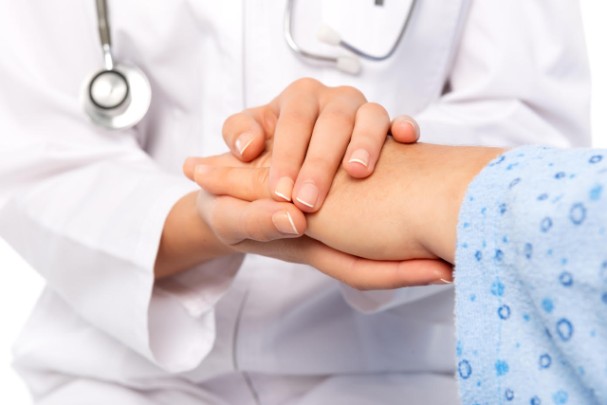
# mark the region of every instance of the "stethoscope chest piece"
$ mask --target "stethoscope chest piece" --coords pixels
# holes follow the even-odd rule
[[[96,72],[84,81],[81,92],[81,100],[85,111],[94,123],[109,129],[125,129],[136,125],[145,115],[149,108],[151,100],[151,86],[145,74],[135,66],[123,64],[115,64],[111,69],[107,69]]]
[[[102,127],[115,130],[130,128],[142,120],[149,108],[152,94],[150,83],[143,71],[132,65],[114,62],[112,52],[110,30],[106,0],[96,0],[97,19],[104,64],[104,68],[90,75],[84,82],[81,92],[81,102],[85,111],[94,123]]]

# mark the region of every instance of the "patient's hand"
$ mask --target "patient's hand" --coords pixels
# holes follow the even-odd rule
[[[469,183],[482,168],[502,150],[493,148],[457,147],[427,144],[403,145],[388,141],[378,162],[375,173],[367,179],[360,181],[350,179],[339,172],[324,206],[317,214],[308,216],[308,235],[342,251],[373,259],[398,260],[417,258],[440,258],[453,264],[456,239],[456,228],[459,209]]]
[[[493,148],[467,147],[452,147],[426,144],[404,145],[388,140],[383,149],[374,174],[368,178],[360,180],[350,178],[342,171],[338,172],[322,208],[316,213],[308,216],[308,227],[306,234],[335,249],[365,258],[384,260],[401,260],[427,258],[440,258],[452,263],[455,245],[455,231],[459,207],[467,186],[476,173],[502,150]],[[197,160],[196,165],[204,164],[197,172],[195,179],[205,190],[217,195],[228,195],[248,201],[270,198],[267,185],[267,167],[244,166],[228,155]],[[262,159],[257,165],[265,165]]]

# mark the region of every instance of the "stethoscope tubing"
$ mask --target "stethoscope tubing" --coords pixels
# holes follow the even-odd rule
[[[338,57],[314,53],[304,50],[295,40],[293,34],[293,24],[294,4],[295,0],[287,0],[283,21],[283,34],[286,42],[293,52],[302,57],[323,62],[338,63]],[[341,47],[355,55],[365,59],[378,62],[386,60],[393,56],[400,44],[408,28],[417,4],[417,0],[412,0],[405,20],[402,25],[398,35],[391,48],[384,55],[374,55],[364,51],[359,48],[340,38],[337,46]]]

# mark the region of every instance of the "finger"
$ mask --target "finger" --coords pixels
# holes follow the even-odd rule
[[[236,158],[229,153],[224,154],[206,157],[188,157],[184,162],[182,169],[183,173],[191,180],[194,180],[195,170],[196,167],[202,165],[215,166],[222,167],[220,166],[231,167],[245,167],[245,164],[241,162]]]
[[[268,133],[266,129],[271,129],[273,134],[272,116],[274,116],[269,108],[260,107],[253,109],[249,109],[231,116],[225,120],[222,130],[222,134],[225,142],[228,146],[234,156],[243,161],[248,162],[259,156],[264,151],[266,137]]]
[[[284,202],[279,202],[269,199],[248,202],[229,197],[219,197],[210,199],[202,199],[199,207],[201,214],[219,238],[225,243],[232,245],[247,240],[266,242],[278,239],[300,237],[306,228],[306,218],[294,205]]]
[[[452,279],[452,266],[446,262],[436,259],[415,259],[403,261],[376,261],[352,257],[351,262],[351,267],[338,268],[334,270],[337,278],[341,277],[345,283],[356,289],[363,290],[392,289],[413,286],[419,286],[435,284],[449,284]]]
[[[251,241],[245,241],[235,246],[236,249],[246,253],[255,253],[291,262],[309,264],[324,273],[354,288],[362,290],[391,289],[412,286],[449,283],[452,278],[452,266],[442,260],[422,259],[417,259],[405,261],[381,261],[369,260],[350,255],[333,249],[315,240],[305,236],[295,240],[282,240],[264,244]]]
[[[280,111],[276,126],[276,130],[274,135],[269,182],[269,186],[275,199],[282,201],[290,201],[294,183],[305,156],[313,129],[318,115],[319,107],[317,98],[312,93],[297,92],[293,91],[284,95],[280,102]]]
[[[451,265],[441,260],[423,259],[415,259],[404,261],[380,261],[370,260],[338,252],[340,258],[331,258],[329,254],[319,254],[309,253],[310,264],[328,275],[341,281],[354,288],[362,290],[389,289],[412,286],[442,283],[441,279],[451,280],[452,269]]]
[[[391,125],[390,132],[393,138],[397,141],[401,143],[413,143],[417,142],[420,136],[420,129],[418,124],[415,119],[407,115],[400,115],[393,120]]]
[[[356,120],[351,139],[344,157],[343,162],[344,169],[353,177],[358,178],[364,178],[369,176],[374,170],[378,158],[390,128],[390,119],[386,110],[380,105],[376,103],[366,103],[358,109],[356,116]]]
[[[328,192],[352,135],[357,110],[364,101],[362,97],[350,97],[349,92],[339,89],[341,96],[333,98],[331,102],[322,108],[313,131],[311,139],[304,162],[299,172],[293,191],[293,201],[303,212],[315,212],[321,207]]]
[[[268,182],[269,168],[239,167],[229,167],[202,165],[198,165],[195,169],[193,179],[201,188],[212,194],[219,196],[227,195],[241,200],[252,201],[272,198],[271,194],[268,187]]]

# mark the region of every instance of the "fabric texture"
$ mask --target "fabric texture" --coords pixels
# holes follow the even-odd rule
[[[212,262],[164,283],[153,283],[153,266],[164,220],[174,202],[194,188],[182,178],[181,166],[186,156],[218,154],[228,150],[221,137],[223,122],[230,114],[269,102],[296,78],[313,77],[330,86],[351,85],[361,90],[369,100],[380,102],[393,117],[404,112],[418,117],[426,141],[464,142],[486,145],[516,145],[526,142],[573,146],[589,142],[589,79],[577,2],[518,1],[485,3],[465,0],[418,2],[404,38],[392,58],[379,63],[364,61],[361,75],[346,75],[325,64],[310,63],[293,54],[282,37],[285,0],[207,2],[194,0],[174,2],[155,0],[142,5],[136,1],[112,2],[110,9],[115,61],[136,65],[149,75],[154,97],[147,117],[132,130],[113,132],[92,126],[82,111],[78,96],[86,77],[101,67],[94,2],[0,2],[0,32],[6,39],[0,64],[0,207],[0,215],[13,229],[8,240],[48,282],[48,287],[15,346],[15,366],[39,403],[83,403],[94,397],[97,402],[128,404],[145,395],[150,403],[186,404],[188,394],[206,389],[232,404],[251,404],[255,387],[264,404],[284,404],[301,390],[300,376],[319,375],[340,380],[319,385],[322,395],[309,393],[316,403],[333,404],[347,386],[350,397],[375,384],[376,376],[399,372],[403,379],[388,378],[381,380],[382,395],[422,403],[403,391],[405,378],[418,382],[416,375],[454,374],[454,340],[451,289],[423,298],[420,289],[384,294],[360,293],[360,302],[344,301],[339,284],[311,268],[248,254],[241,267],[233,257]],[[295,9],[294,36],[304,49],[325,54],[336,52],[315,39],[313,27],[322,20],[354,40],[376,34],[389,46],[389,24],[374,24],[367,11],[375,6],[354,1],[344,14],[344,1],[303,2]],[[432,384],[433,396],[444,394],[435,404],[454,404],[455,393]],[[402,17],[385,11],[405,2],[394,1],[381,8],[386,21],[401,25]],[[279,377],[261,388],[259,378],[244,379],[242,373]],[[134,394],[115,399],[126,388]],[[346,376],[358,376],[352,384],[345,384]],[[73,398],[86,389],[86,399]]]
[[[604,190],[607,186],[607,151],[587,149],[560,150],[534,146],[515,149],[491,162],[471,184],[460,211],[455,281],[456,289],[457,369],[462,404],[607,404],[607,248],[607,197]]]

